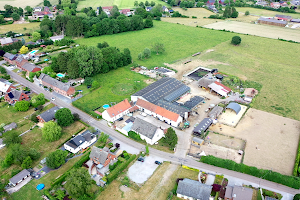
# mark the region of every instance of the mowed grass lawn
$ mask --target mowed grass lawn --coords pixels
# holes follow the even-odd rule
[[[105,74],[99,74],[93,77],[93,80],[97,80],[100,84],[100,88],[97,89],[81,98],[73,103],[73,105],[81,109],[86,112],[90,112],[91,111],[106,104],[110,104],[112,102],[118,103],[126,98],[130,99],[130,95],[143,88],[148,85],[143,81],[147,79],[147,77],[132,71],[127,67],[123,67],[116,70],[111,71]],[[82,85],[75,88],[78,90],[83,90],[84,94],[87,89],[87,85]],[[124,91],[120,89],[123,87]]]
[[[133,59],[138,64],[148,67],[160,66],[164,63],[170,63],[189,56],[193,54],[213,47],[221,43],[230,39],[235,34],[226,32],[222,32],[206,29],[193,27],[158,21],[154,21],[154,27],[152,28],[136,31],[121,33],[113,35],[105,35],[97,37],[76,39],[76,42],[82,45],[95,46],[99,43],[106,41],[111,46],[115,46],[122,50],[124,48],[129,48]],[[151,48],[154,43],[157,42],[163,43],[165,47],[165,51],[163,54],[157,55],[153,52],[151,58],[142,60],[138,60],[137,55],[146,48]]]
[[[35,31],[39,30],[39,28],[40,22],[33,22],[31,23],[17,24],[1,25],[0,28],[0,34],[7,33],[5,32],[12,31],[16,33],[31,33]],[[26,28],[26,30],[23,29]]]
[[[294,18],[300,18],[300,13],[285,13],[273,11],[262,9],[253,8],[247,7],[236,7],[236,9],[239,13],[240,12],[246,13],[244,12],[249,11],[251,15],[255,15],[267,17],[275,17],[276,14],[282,15],[286,15],[291,16]],[[241,14],[242,13],[238,14],[241,15]]]
[[[300,71],[299,56],[300,48],[299,44],[285,42],[277,40],[252,36],[240,35],[243,40],[239,46],[232,46],[229,41],[220,44],[215,47],[213,52],[202,54],[200,57],[201,60],[213,60],[230,64],[214,66],[221,71],[230,74],[236,75],[243,78],[261,83],[263,86],[261,91],[253,103],[255,108],[280,115],[298,120],[300,120],[299,104],[300,94],[297,90],[300,81],[299,77]]]

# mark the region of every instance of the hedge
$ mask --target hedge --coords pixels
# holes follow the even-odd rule
[[[115,179],[116,179],[120,172],[122,172],[136,157],[135,153],[134,155],[133,155],[125,162],[120,165],[119,165],[111,172],[110,173],[107,177],[107,182],[110,183]]]
[[[192,168],[184,165],[183,164],[182,168],[187,169],[194,171],[199,172],[199,169]]]
[[[81,159],[80,160],[76,162],[72,168],[80,168],[83,164],[84,163],[88,160],[89,160],[89,157],[90,153],[86,153],[88,154],[83,155]]]
[[[293,176],[298,176],[298,171],[300,159],[300,142],[299,140],[297,155],[295,161],[294,169],[293,172]]]
[[[57,148],[59,148],[72,138],[74,136],[71,136],[69,137],[63,142],[58,145]],[[85,127],[82,128],[75,133],[73,134],[76,135],[85,129]]]
[[[299,177],[283,175],[277,172],[274,172],[270,170],[259,169],[255,167],[251,166],[248,166],[244,164],[239,164],[231,160],[218,158],[211,155],[207,156],[202,156],[200,160],[200,162],[227,169],[250,175],[267,180],[291,187],[295,189],[299,189],[300,187],[300,179]]]
[[[48,190],[44,190],[44,195],[46,196],[51,200],[56,200],[56,198],[51,195]]]

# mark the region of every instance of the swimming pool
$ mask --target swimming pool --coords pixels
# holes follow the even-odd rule
[[[34,53],[38,52],[38,50],[34,50],[29,53],[30,54],[36,54]]]
[[[60,78],[66,77],[64,76],[66,75],[59,73],[58,72],[56,76],[58,76]]]
[[[104,110],[105,109],[108,109],[110,106],[107,104],[103,105]]]

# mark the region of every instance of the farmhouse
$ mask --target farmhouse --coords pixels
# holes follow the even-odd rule
[[[110,12],[113,7],[114,6],[105,6],[107,7],[102,7],[103,12],[105,12],[109,17],[110,13]],[[98,9],[98,14],[100,14],[99,11],[99,6]]]
[[[89,157],[92,160],[93,164],[90,168],[90,175],[93,168],[96,167],[97,174],[101,176],[102,178],[109,170],[109,165],[114,164],[116,161],[117,163],[117,157],[115,153],[110,152],[108,148],[106,147],[102,149],[93,146],[90,154]]]
[[[16,175],[14,176],[10,179],[9,180],[9,185],[11,185],[15,187],[17,185],[27,178],[30,177],[30,172],[26,169],[23,170]]]
[[[253,189],[240,186],[227,186],[226,189],[225,196],[225,200],[251,200],[252,198],[253,193]]]
[[[53,19],[54,16],[53,15],[50,11],[49,7],[45,6],[43,11],[40,9],[39,9],[33,13],[32,18],[36,20],[39,19],[43,19],[46,14],[49,18],[49,19]]]
[[[208,129],[213,122],[213,120],[209,118],[205,118],[194,128],[193,133],[193,134],[197,136],[201,136],[202,134],[203,133]]]
[[[262,24],[273,25],[277,26],[284,27],[287,25],[287,21],[282,21],[274,19],[268,18],[264,18],[262,17],[258,19],[258,23]]]
[[[102,113],[102,118],[110,122],[113,122],[119,119],[125,115],[129,113],[129,109],[132,107],[128,100],[126,99],[119,103],[109,108]]]
[[[48,122],[54,119],[55,119],[55,114],[60,108],[58,106],[54,106],[56,107],[51,108],[48,110],[44,112],[37,116],[38,119],[40,123],[43,123]]]
[[[30,97],[22,91],[14,90],[10,91],[10,92],[6,94],[4,98],[6,102],[7,102],[11,105],[14,105],[17,101],[21,101],[23,100],[27,101],[30,100]]]
[[[177,197],[187,199],[194,199],[209,200],[212,189],[212,186],[206,185],[201,183],[201,182],[185,178],[186,179],[180,180],[179,179],[178,185],[177,192],[176,190],[177,196]]]
[[[29,73],[32,72],[34,72],[41,71],[41,67],[38,66],[32,63],[26,62],[25,64],[20,67],[20,69],[23,69],[21,70],[26,71],[26,75],[27,79],[29,77]]]
[[[11,84],[8,80],[1,78],[0,79],[0,95],[3,95],[9,92],[13,89],[15,89],[17,88],[13,86],[12,83]]]
[[[92,144],[97,141],[97,139],[96,135],[95,135],[88,130],[84,132],[83,133],[78,135],[64,144],[64,148],[72,153],[76,154],[78,152],[88,147]]]
[[[54,91],[64,96],[68,97],[72,97],[72,94],[73,96],[75,92],[75,88],[71,86],[70,85],[57,80],[51,77],[50,76],[43,73],[42,72],[39,78],[40,84],[44,85],[44,86],[52,88]]]
[[[277,14],[276,16],[275,14],[275,18],[278,20],[289,21],[291,21],[292,17],[290,16],[285,15],[281,15]]]
[[[6,61],[12,65],[16,64],[15,63],[15,61],[17,57],[16,55],[6,52],[3,56],[4,60]]]
[[[49,38],[53,41],[53,42],[62,40],[63,38],[64,40],[64,35],[56,35],[58,36],[53,36]]]
[[[162,138],[164,135],[164,134],[163,130],[156,126],[150,123],[139,118],[136,118],[134,122],[131,130],[135,132],[140,135],[141,139],[145,140],[148,144],[152,145]]]
[[[228,94],[232,91],[231,90],[229,87],[225,86],[219,82],[218,81],[214,81],[216,82],[212,83],[209,85],[208,86],[211,90],[212,91],[213,91],[220,95],[225,97],[229,95]]]

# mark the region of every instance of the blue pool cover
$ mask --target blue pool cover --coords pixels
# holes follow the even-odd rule
[[[40,184],[39,185],[38,184],[36,188],[38,189],[36,190],[41,190],[46,186],[44,184]]]

